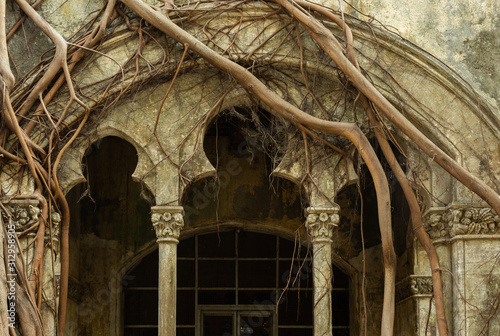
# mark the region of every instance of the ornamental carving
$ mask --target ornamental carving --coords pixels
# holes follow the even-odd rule
[[[37,205],[38,201],[33,202],[29,200],[12,200],[3,206],[10,212],[11,216],[12,223],[14,224],[16,231],[23,231],[38,222],[41,209]],[[8,223],[9,217],[5,211],[1,211],[3,219],[6,225]]]
[[[433,296],[433,291],[432,278],[429,276],[411,276],[406,278],[400,282],[396,286],[396,301],[398,302],[410,297],[415,296]]]
[[[443,237],[446,237],[448,234],[448,230],[443,220],[443,215],[441,214],[436,213],[430,215],[427,220],[425,229],[431,238],[435,239]]]
[[[56,241],[59,239],[60,233],[61,220],[61,216],[53,207],[51,210],[52,230],[52,239]],[[45,233],[45,238],[46,240],[50,240],[50,231],[48,223],[46,224]]]
[[[459,235],[490,234],[496,234],[500,233],[500,218],[492,208],[480,207],[463,207],[449,206],[451,207],[432,209],[424,218],[424,227],[429,236],[434,239],[453,237]]]
[[[179,239],[181,229],[184,227],[183,207],[154,207],[151,219],[155,230],[158,241],[171,241],[178,242],[178,237]]]
[[[306,227],[308,231],[312,238],[313,242],[322,240],[330,242],[332,238],[334,228],[338,226],[340,218],[338,214],[339,208],[315,208],[311,207],[306,210],[307,212]]]

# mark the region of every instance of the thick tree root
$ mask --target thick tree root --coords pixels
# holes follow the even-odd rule
[[[381,232],[385,272],[383,322],[382,335],[392,335],[394,321],[395,301],[395,274],[396,256],[393,247],[389,192],[387,180],[384,171],[369,142],[359,128],[353,124],[322,120],[311,116],[285,101],[272,91],[244,68],[218,54],[176,25],[167,17],[138,0],[122,0],[126,5],[150,23],[172,38],[188,47],[213,65],[232,76],[243,87],[254,94],[262,101],[275,111],[295,124],[298,123],[324,133],[339,135],[347,138],[354,144],[365,161],[374,179],[379,213],[379,223]]]
[[[23,335],[40,335],[44,333],[39,310],[42,297],[41,279],[43,264],[45,227],[49,212],[47,198],[57,206],[62,216],[61,235],[61,278],[57,328],[57,335],[64,335],[68,287],[69,261],[69,207],[60,189],[57,176],[57,168],[64,152],[76,138],[90,116],[91,110],[77,97],[71,78],[71,71],[85,55],[85,50],[91,49],[99,43],[106,34],[106,29],[119,13],[124,16],[128,27],[139,35],[142,44],[142,28],[133,27],[125,14],[116,9],[116,0],[109,0],[98,25],[78,42],[82,46],[71,44],[68,63],[68,42],[52,27],[24,0],[14,0],[21,9],[56,45],[55,55],[39,80],[30,88],[22,102],[13,108],[10,95],[16,81],[10,68],[5,25],[6,2],[0,0],[0,98],[2,103],[0,113],[6,126],[0,133],[0,155],[2,159],[26,166],[36,183],[36,194],[29,197],[36,197],[40,202],[42,209],[35,243],[32,273],[20,280],[23,307],[19,311]],[[415,234],[427,253],[431,265],[439,333],[443,336],[447,334],[440,268],[437,254],[431,241],[423,229],[420,209],[414,193],[404,173],[399,166],[376,116],[378,111],[417,144],[423,151],[466,186],[476,193],[500,213],[500,197],[491,188],[468,172],[428,139],[395,108],[362,74],[354,54],[352,33],[345,21],[326,8],[304,0],[273,0],[293,17],[300,46],[299,22],[360,92],[360,97],[376,136],[385,156],[402,187],[411,210],[412,222]],[[168,16],[168,8],[156,9],[139,0],[122,0],[122,2],[148,22],[185,47],[184,57],[189,49],[200,55],[203,59],[223,72],[231,75],[241,86],[299,129],[304,137],[308,135],[318,140],[325,142],[316,132],[346,137],[355,146],[366,163],[375,183],[385,272],[381,335],[391,336],[393,331],[395,308],[395,273],[396,257],[393,245],[389,191],[385,173],[369,141],[356,124],[323,120],[312,116],[285,101],[246,69],[224,56],[228,51],[228,47],[219,54],[172,22]],[[60,141],[58,131],[64,126],[66,114],[75,102],[84,108],[85,112],[80,116],[78,128],[56,154],[53,163],[51,154]],[[49,148],[42,148],[31,139],[30,135],[46,115],[52,126],[49,137]],[[55,123],[47,107],[63,85],[67,85],[69,98]],[[346,46],[341,45],[327,28],[304,9],[313,10],[341,27],[344,31]],[[304,70],[301,66],[304,82],[309,95],[320,106],[309,86]],[[139,72],[140,48],[136,56],[136,73],[125,91],[130,88]],[[16,134],[17,144],[7,143],[10,134]],[[249,61],[255,51],[269,41],[270,37],[247,56]],[[345,155],[344,151],[328,143],[332,148]],[[0,315],[5,317],[5,312],[0,308]],[[0,332],[13,333],[2,328]],[[0,302],[5,302],[4,298],[0,294]],[[27,117],[29,122],[20,125]],[[123,96],[123,91],[113,102]],[[215,39],[208,38],[216,45]]]

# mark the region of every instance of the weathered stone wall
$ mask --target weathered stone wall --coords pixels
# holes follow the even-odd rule
[[[500,6],[497,0],[454,0],[440,1],[435,3],[422,0],[378,0],[374,1],[352,0],[348,2],[367,15],[394,29],[397,33],[441,60],[456,71],[458,76],[462,76],[466,80],[498,110],[500,103],[500,90],[497,85],[500,80],[498,69],[498,64],[500,60]],[[363,19],[369,18],[352,9],[349,5],[345,5],[345,12]]]
[[[433,3],[423,0],[418,1],[380,0],[375,1],[351,0],[342,5],[345,13],[366,20],[376,19],[385,26],[390,27],[404,38],[432,54],[457,71],[457,75],[465,78],[484,97],[498,109],[500,96],[498,87],[499,77],[497,65],[500,61],[500,28],[499,3],[494,0],[450,0]],[[39,8],[41,14],[65,37],[71,36],[88,18],[88,14],[101,8],[104,1],[94,1],[87,3],[76,1],[51,0],[42,2]],[[44,51],[50,44],[47,38],[27,20],[24,27],[12,41],[15,50],[19,50],[19,53],[14,52],[13,57],[20,68],[21,75],[37,62],[37,54]],[[10,11],[7,16],[7,27],[11,26],[20,13],[13,2],[8,2]],[[320,2],[335,9],[339,9],[339,2],[331,0],[324,0]]]
[[[494,185],[500,176],[499,74],[496,70],[500,55],[498,3],[494,1],[466,0],[439,2],[382,0],[374,1],[354,1],[350,3],[361,10],[365,16],[344,3],[345,13],[364,20],[373,16],[386,26],[392,26],[406,41],[375,28],[376,38],[365,24],[350,18],[360,56],[360,64],[372,74],[375,83],[422,131],[472,172]],[[80,162],[91,143],[109,135],[121,137],[135,146],[139,161],[132,176],[151,192],[156,204],[185,204],[196,208],[198,195],[189,183],[214,174],[215,168],[208,160],[201,141],[209,123],[199,126],[205,115],[215,104],[230,82],[229,76],[222,75],[194,56],[186,62],[170,94],[175,98],[166,102],[158,122],[158,141],[154,134],[158,109],[170,84],[183,48],[169,39],[171,60],[148,73],[140,73],[138,79],[145,80],[111,110],[91,121],[63,159],[60,174],[61,184],[66,193],[85,178]],[[128,237],[120,227],[147,229],[148,222],[129,213],[127,219],[110,210],[107,214],[83,228],[75,226],[71,242],[78,252],[72,254],[71,276],[78,281],[72,288],[81,288],[83,294],[75,290],[69,308],[70,327],[90,335],[119,334],[119,295],[120,273],[133,257],[148,248],[153,239],[152,230]],[[453,272],[457,281],[445,274],[445,296],[447,300],[447,315],[455,335],[476,335],[483,329],[484,321],[472,305],[464,303],[463,298],[476,306],[487,316],[499,290],[498,245],[498,220],[465,222],[463,212],[456,221],[439,219],[425,223],[432,236],[436,240],[443,268]],[[361,327],[360,278],[364,261],[367,265],[370,334],[378,334],[383,273],[379,241],[369,246],[365,260],[349,234],[354,230],[359,241],[359,219],[345,208],[334,248],[337,258],[352,266],[355,307],[354,334]],[[421,335],[425,332],[429,302],[429,267],[423,252],[409,234],[398,237],[408,242],[400,256],[397,316],[410,316],[409,320],[398,320],[396,326],[399,335]],[[230,200],[222,200],[222,220],[249,224],[251,220],[240,215],[246,210],[244,201],[253,198],[258,219],[280,229],[289,234],[301,224],[300,210],[290,218],[280,219],[284,212],[275,210],[267,205],[297,207],[297,199],[261,199],[264,175],[251,172],[243,183],[228,184],[227,190]],[[120,72],[120,66],[136,51],[137,39],[133,34],[122,32],[103,44],[99,50],[109,56],[93,55],[74,72],[75,85],[88,97],[100,94],[112,75]],[[284,98],[299,103],[307,92],[301,83],[300,56],[293,42],[280,44],[284,30],[268,46],[254,54],[257,63],[273,63],[273,69],[262,71],[261,78]],[[450,178],[432,160],[418,153],[402,134],[394,132],[408,151],[408,164],[418,175],[426,207],[475,203],[479,199]],[[103,2],[48,0],[40,4],[40,13],[66,37],[71,36]],[[52,43],[27,21],[9,43],[19,79],[38,63],[38,58]],[[242,31],[235,40],[223,35],[217,40],[220,48],[228,48],[236,61],[246,60],[249,50],[276,32],[276,27],[266,28],[265,23],[275,22],[271,18]],[[343,88],[334,66],[325,58],[321,58],[318,71],[311,66],[308,73],[317,75],[317,95],[333,116],[341,118],[334,108]],[[320,185],[328,190],[327,198],[335,198],[344,184],[355,182],[352,167],[347,164],[350,178],[340,157],[329,153],[328,160],[316,176]],[[296,145],[289,148],[275,174],[297,182],[304,177],[303,153]],[[151,40],[144,49],[140,65],[156,64],[166,55],[166,49]],[[234,106],[250,106],[254,104],[242,89],[233,89],[227,96],[219,111]],[[212,203],[201,209],[197,223],[187,221],[187,232],[214,223],[207,212],[214,208]],[[214,30],[241,19],[239,13],[217,21],[208,15],[199,24],[209,23]],[[127,73],[123,81],[111,88],[108,98],[113,99],[131,80],[133,74]],[[17,190],[8,188],[11,180],[6,167],[0,178],[4,190],[13,195]],[[8,29],[19,15],[15,5],[9,2]],[[304,99],[302,107],[318,117],[321,113],[310,100]],[[185,27],[205,43],[210,44],[197,25]],[[84,224],[87,213],[82,213],[76,205],[74,223]],[[498,315],[490,321],[490,333],[498,333]],[[316,64],[315,54],[304,55],[309,65]],[[28,180],[22,192],[28,195],[34,188]],[[431,313],[429,330],[435,334],[435,317]],[[352,96],[350,101],[337,110],[352,110]],[[262,7],[255,6],[249,15],[266,11]],[[313,149],[310,155],[320,158],[324,152]],[[96,313],[93,309],[97,301],[103,309]],[[311,48],[316,47],[309,38],[304,43]],[[352,121],[354,116],[349,112],[343,120]],[[139,197],[136,191],[131,197],[135,203]],[[450,65],[449,69],[431,55]],[[488,101],[484,104],[474,90]],[[112,222],[118,218],[131,223]],[[328,1],[335,9],[339,2]],[[276,82],[288,83],[285,88]],[[355,208],[346,200],[346,207]],[[76,109],[75,116],[83,112]]]

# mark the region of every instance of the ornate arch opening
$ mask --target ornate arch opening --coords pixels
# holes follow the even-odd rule
[[[286,146],[287,128],[266,111],[256,108],[234,107],[218,115],[207,128],[203,141],[204,154],[216,170],[212,176],[196,179],[185,190],[182,200],[185,213],[185,231],[214,223],[237,222],[243,224],[262,223],[268,226],[279,226],[283,230],[293,231],[301,227],[304,221],[303,209],[307,203],[306,197],[298,185],[286,179],[272,176],[273,169],[280,161]],[[283,142],[279,142],[276,136],[279,132]]]
[[[124,262],[132,256],[140,253],[154,242],[149,213],[153,199],[148,190],[132,178],[138,162],[137,152],[129,142],[117,137],[105,137],[89,145],[83,157],[83,172],[87,182],[75,185],[68,193],[67,197],[72,217],[72,224],[70,228],[70,273],[68,323],[70,333],[80,334],[82,329],[91,333],[100,326],[94,324],[99,320],[111,321],[106,327],[108,334],[115,334],[119,316],[116,311],[116,302],[119,302],[120,290],[117,286],[121,281],[121,269]]]

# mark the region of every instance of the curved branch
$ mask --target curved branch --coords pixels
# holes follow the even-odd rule
[[[92,47],[101,39],[105,32],[105,30],[110,21],[114,19],[115,15],[112,15],[116,1],[117,0],[109,0],[104,14],[100,23],[85,40],[83,47],[87,48],[87,49]],[[72,55],[67,66],[67,71],[59,77],[49,91],[44,95],[44,104],[48,105],[58,91],[67,79],[66,73],[70,73],[76,65],[78,61],[82,59],[85,54],[85,49],[80,48]],[[34,120],[31,120],[28,124],[25,129],[26,134],[30,134],[36,124]],[[40,104],[34,113],[34,116],[43,114],[43,106]],[[18,113],[22,116],[24,114]]]
[[[43,255],[45,232],[45,228],[46,220],[48,213],[48,207],[46,199],[39,193],[41,192],[37,190],[32,196],[40,202],[42,210],[39,219],[39,225],[37,230],[36,239],[35,249],[34,250],[32,263],[31,272],[29,279],[30,283],[41,280],[43,269],[41,266]],[[42,288],[39,288],[39,296],[41,293]],[[35,286],[32,287],[33,292],[35,292]]]
[[[12,89],[15,82],[15,78],[10,68],[7,43],[6,32],[6,1],[0,1],[0,99],[3,104],[3,96]]]
[[[382,335],[392,335],[394,316],[395,286],[395,264],[396,258],[392,241],[392,232],[390,210],[389,188],[385,174],[375,153],[365,136],[357,126],[352,124],[322,120],[307,114],[284,100],[262,83],[246,69],[232,61],[223,57],[206,46],[194,37],[173,23],[170,19],[141,1],[135,0],[123,0],[121,1],[151,24],[172,38],[188,47],[201,56],[209,63],[234,77],[242,87],[253,93],[261,100],[276,112],[294,123],[301,123],[318,131],[342,136],[347,138],[357,147],[373,177],[377,194],[377,200],[379,211],[379,222],[381,233],[385,270],[383,328]]]
[[[54,181],[51,183],[49,183],[50,187],[55,194],[58,193],[58,199],[61,211],[61,220],[60,253],[60,260],[61,264],[60,279],[59,305],[58,309],[57,332],[58,336],[64,336],[68,290],[69,264],[69,235],[70,213],[69,206],[65,197],[61,191],[56,189]],[[50,177],[46,170],[38,163],[36,167],[42,176],[48,181],[50,181]]]
[[[376,137],[385,157],[401,186],[410,209],[412,226],[415,235],[426,252],[428,257],[432,272],[433,290],[435,302],[438,328],[440,335],[448,335],[448,326],[446,321],[442,281],[439,260],[436,250],[429,236],[425,231],[422,223],[421,210],[414,192],[405,174],[399,165],[392,149],[386,137],[381,124],[375,116],[375,109],[364,95],[359,93],[360,98],[374,131]],[[342,27],[347,43],[346,55],[350,62],[360,71],[359,64],[354,54],[352,32],[348,25],[341,19],[325,8],[302,0],[297,0],[298,4],[303,4],[317,11],[331,19],[338,25]]]
[[[433,291],[435,303],[439,335],[448,335],[448,328],[445,313],[442,279],[440,271],[440,265],[438,256],[435,248],[429,236],[425,231],[423,226],[420,208],[416,197],[403,170],[402,170],[384,133],[381,124],[376,118],[372,109],[366,97],[362,96],[362,101],[375,133],[376,137],[385,157],[401,186],[410,209],[412,227],[415,235],[427,254],[431,268],[432,275]]]
[[[328,29],[312,16],[306,14],[291,2],[287,0],[273,0],[289,11],[291,15],[298,19],[324,51],[328,54],[360,92],[364,94],[390,121],[412,140],[416,143],[416,145],[443,168],[467,187],[478,195],[484,200],[498,213],[500,213],[500,197],[496,192],[483,182],[461,166],[431,141],[411,123],[380,93],[344,55],[340,44]]]
[[[55,44],[56,49],[54,57],[43,76],[31,90],[30,93],[26,99],[24,104],[19,111],[19,118],[27,114],[30,109],[37,100],[39,96],[47,87],[56,75],[59,70],[66,63],[67,57],[67,45],[65,39],[50,25],[40,16],[37,11],[24,0],[15,0],[21,9]]]

